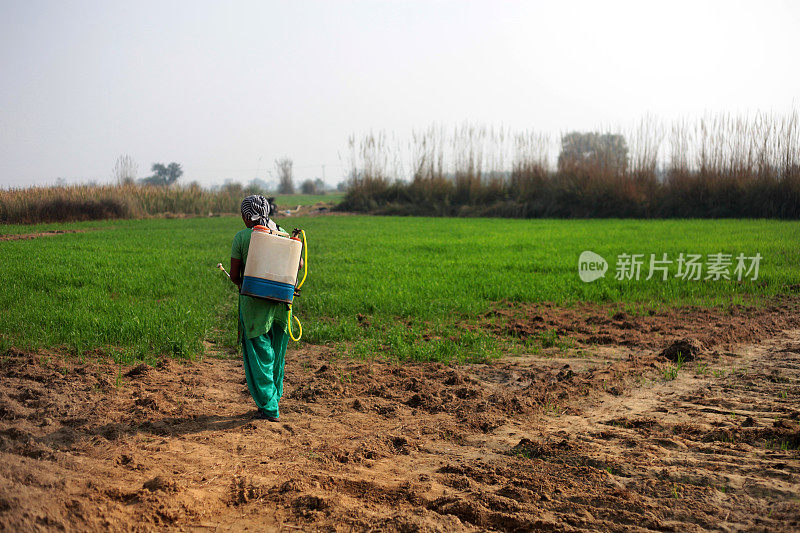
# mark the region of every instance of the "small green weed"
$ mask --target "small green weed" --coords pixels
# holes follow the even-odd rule
[[[684,357],[682,353],[678,353],[677,361],[673,364],[669,365],[665,368],[663,372],[663,376],[666,381],[671,381],[676,379],[680,370],[684,364]]]
[[[542,348],[551,348],[556,347],[562,349],[568,349],[574,346],[574,340],[567,336],[560,336],[556,329],[548,329],[533,338],[538,341]]]
[[[778,451],[789,451],[796,450],[800,449],[800,439],[794,439],[782,437],[775,437],[777,438],[772,438],[767,441],[766,446],[768,449]]]
[[[563,407],[557,403],[548,401],[544,406],[544,412],[553,416],[558,417],[562,414]]]
[[[553,347],[557,346],[559,339],[556,329],[549,329],[539,335],[539,340],[543,348]]]
[[[537,456],[531,450],[524,448],[513,451],[513,455],[515,455],[520,458],[529,459],[533,459]]]

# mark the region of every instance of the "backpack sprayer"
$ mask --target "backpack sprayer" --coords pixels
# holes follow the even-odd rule
[[[299,341],[302,336],[302,325],[299,319],[292,314],[293,297],[299,295],[306,278],[308,269],[306,236],[303,230],[294,229],[291,235],[256,224],[252,231],[240,294],[253,297],[287,304],[289,334],[293,341]],[[302,279],[297,284],[298,265],[303,253],[304,271]],[[292,317],[297,322],[299,333],[297,339],[292,334]],[[217,266],[230,277],[220,262]]]

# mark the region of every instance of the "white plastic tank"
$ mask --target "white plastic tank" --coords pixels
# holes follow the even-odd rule
[[[302,244],[300,240],[280,231],[271,230],[258,224],[252,231],[244,273],[241,293],[254,297],[283,302],[292,303],[302,248]]]

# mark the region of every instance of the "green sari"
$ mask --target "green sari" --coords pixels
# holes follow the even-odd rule
[[[274,318],[266,333],[253,337],[243,334],[246,330],[246,314],[240,302],[240,321],[243,333],[242,338],[243,358],[245,372],[248,388],[258,408],[267,415],[278,418],[279,414],[279,402],[283,393],[283,384],[285,356],[289,338],[287,324]],[[240,300],[249,297],[240,295]],[[284,310],[284,315],[288,317],[288,312]]]
[[[239,295],[239,316],[240,340],[242,344],[244,367],[248,388],[259,410],[269,416],[278,418],[279,412],[278,404],[283,392],[283,383],[285,354],[289,339],[288,328],[288,308],[286,304],[259,299],[244,295]],[[246,262],[252,229],[244,229],[235,235],[232,247],[231,257],[242,261],[243,267]]]

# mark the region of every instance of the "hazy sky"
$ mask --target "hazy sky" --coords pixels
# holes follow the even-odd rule
[[[329,184],[340,180],[348,135],[383,129],[401,136],[434,123],[456,126],[466,121],[548,132],[631,124],[647,112],[661,118],[696,117],[707,111],[787,111],[800,105],[800,2],[606,1],[390,1],[250,2],[218,1],[54,2],[0,0],[0,187],[53,183],[60,176],[68,182],[108,181],[117,156],[129,153],[138,163],[141,177],[147,175],[152,162],[181,162],[187,182],[220,183],[226,179],[267,179],[275,158],[286,155],[295,161],[297,178],[320,176],[323,163]]]

